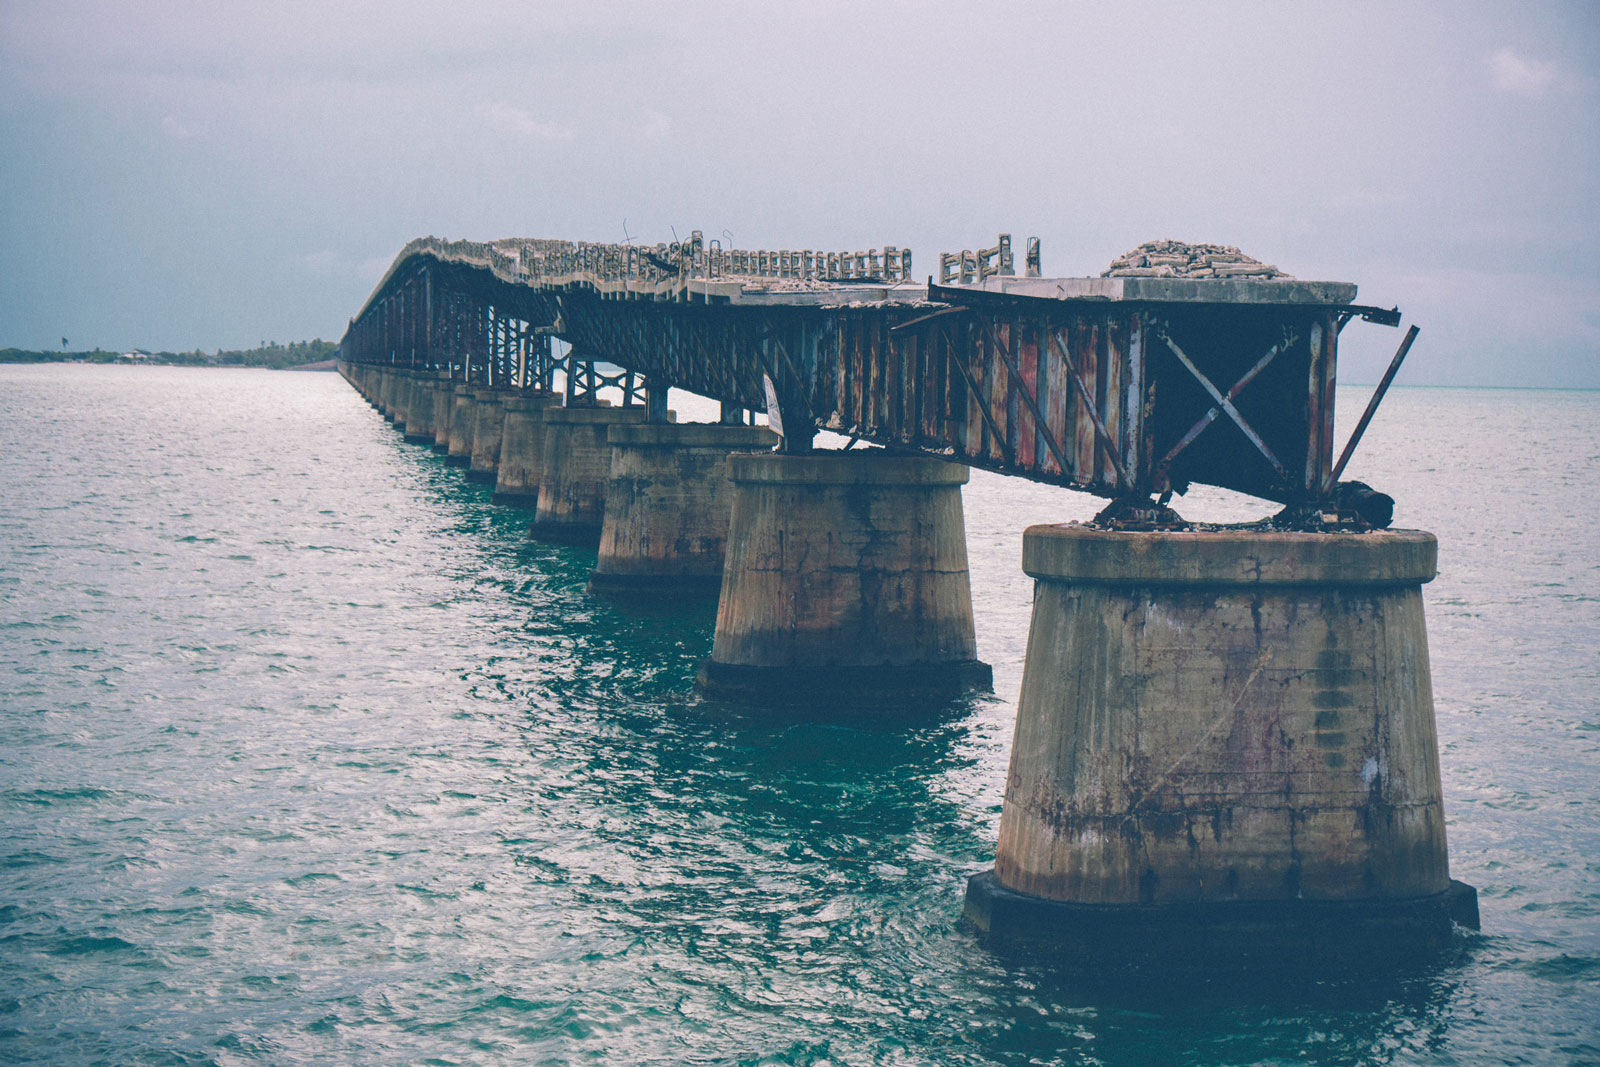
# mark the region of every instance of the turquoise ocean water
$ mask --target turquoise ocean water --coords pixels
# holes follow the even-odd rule
[[[502,507],[424,448],[408,444],[335,375],[128,367],[0,366],[0,1062],[87,1064],[583,1063],[1090,1064],[1600,1063],[1600,392],[1397,389],[1349,473],[1397,496],[1397,524],[1438,533],[1441,575],[1426,591],[1453,874],[1480,887],[1484,929],[1420,971],[1256,988],[1225,982],[1110,989],[1046,965],[992,957],[958,925],[965,876],[991,865],[1032,592],[1018,565],[1024,525],[1089,517],[1095,499],[975,472],[965,498],[980,654],[995,667],[995,693],[928,710],[918,722],[851,722],[701,701],[691,689],[695,664],[710,648],[713,604],[632,607],[585,594],[593,552],[526,541],[527,514]],[[1254,518],[1263,508],[1199,490],[1178,505],[1192,519]],[[1339,395],[1346,428],[1367,391]]]

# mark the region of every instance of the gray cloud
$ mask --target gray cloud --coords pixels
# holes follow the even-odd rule
[[[1505,8],[1415,4],[1337,6],[1160,3],[1123,9],[1032,3],[984,7],[938,3],[874,5],[349,4],[43,3],[15,0],[0,11],[0,304],[1,344],[40,345],[63,334],[113,346],[216,347],[272,336],[337,336],[372,284],[364,264],[388,258],[412,235],[603,237],[658,241],[695,228],[763,247],[912,246],[925,271],[940,251],[987,243],[998,230],[1043,237],[1047,271],[1091,274],[1138,241],[1165,236],[1230,243],[1301,276],[1352,279],[1373,302],[1399,304],[1426,329],[1406,379],[1600,386],[1592,352],[1600,225],[1592,177],[1599,165],[1595,18],[1586,5]],[[1393,347],[1391,332],[1351,328],[1343,354],[1347,375],[1374,376]]]

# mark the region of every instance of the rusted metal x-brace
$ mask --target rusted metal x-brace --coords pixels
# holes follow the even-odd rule
[[[1286,484],[1291,480],[1288,471],[1266,443],[1244,418],[1233,403],[1233,399],[1252,381],[1283,351],[1293,344],[1293,337],[1287,337],[1272,348],[1224,394],[1194,363],[1170,337],[1163,332],[1162,339],[1171,352],[1210,395],[1215,404],[1177,443],[1161,460],[1158,469],[1163,475],[1173,459],[1191,443],[1224,412],[1261,454],[1265,457]]]
[[[974,314],[983,327],[988,339],[1005,363],[1017,388],[1018,394],[1033,416],[1037,430],[1063,471],[1070,466],[1033,391],[1030,387],[1010,346],[1002,343],[988,319],[971,307],[953,307],[924,315],[893,328],[892,333],[934,319],[962,313]],[[1132,492],[1134,487],[1106,427],[1097,410],[1082,374],[1059,337],[1052,337],[1052,344],[1067,370],[1075,387],[1074,392],[1093,424],[1097,443],[1116,474],[1118,490],[1123,493]],[[995,422],[990,410],[990,399],[985,396],[962,359],[955,357],[952,361],[968,388],[979,402],[979,412],[1009,462],[1012,458],[1009,443]],[[960,349],[941,325],[941,331],[953,354]]]

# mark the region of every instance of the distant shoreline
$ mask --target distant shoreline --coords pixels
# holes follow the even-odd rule
[[[211,353],[198,349],[187,352],[136,350],[110,351],[102,349],[70,351],[47,351],[12,348],[0,349],[0,364],[47,363],[151,365],[200,367],[254,367],[272,369],[332,369],[339,352],[338,343],[317,339],[281,344],[267,341],[255,348],[232,350],[218,349]]]
[[[200,363],[169,361],[154,359],[142,361],[75,359],[9,359],[0,359],[0,365],[31,366],[35,365],[155,367],[218,370],[268,370],[294,372],[333,372],[337,370],[338,360],[327,360],[308,363],[277,366],[230,363]]]

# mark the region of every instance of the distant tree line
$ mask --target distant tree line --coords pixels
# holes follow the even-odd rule
[[[260,346],[248,349],[228,350],[218,349],[213,354],[197,349],[190,352],[137,352],[140,361],[156,364],[191,366],[229,366],[287,368],[334,359],[338,351],[338,343],[317,339],[280,344],[274,341],[263,341]],[[129,354],[98,349],[83,351],[36,351],[6,348],[0,350],[0,363],[68,362],[112,363],[123,359]]]

